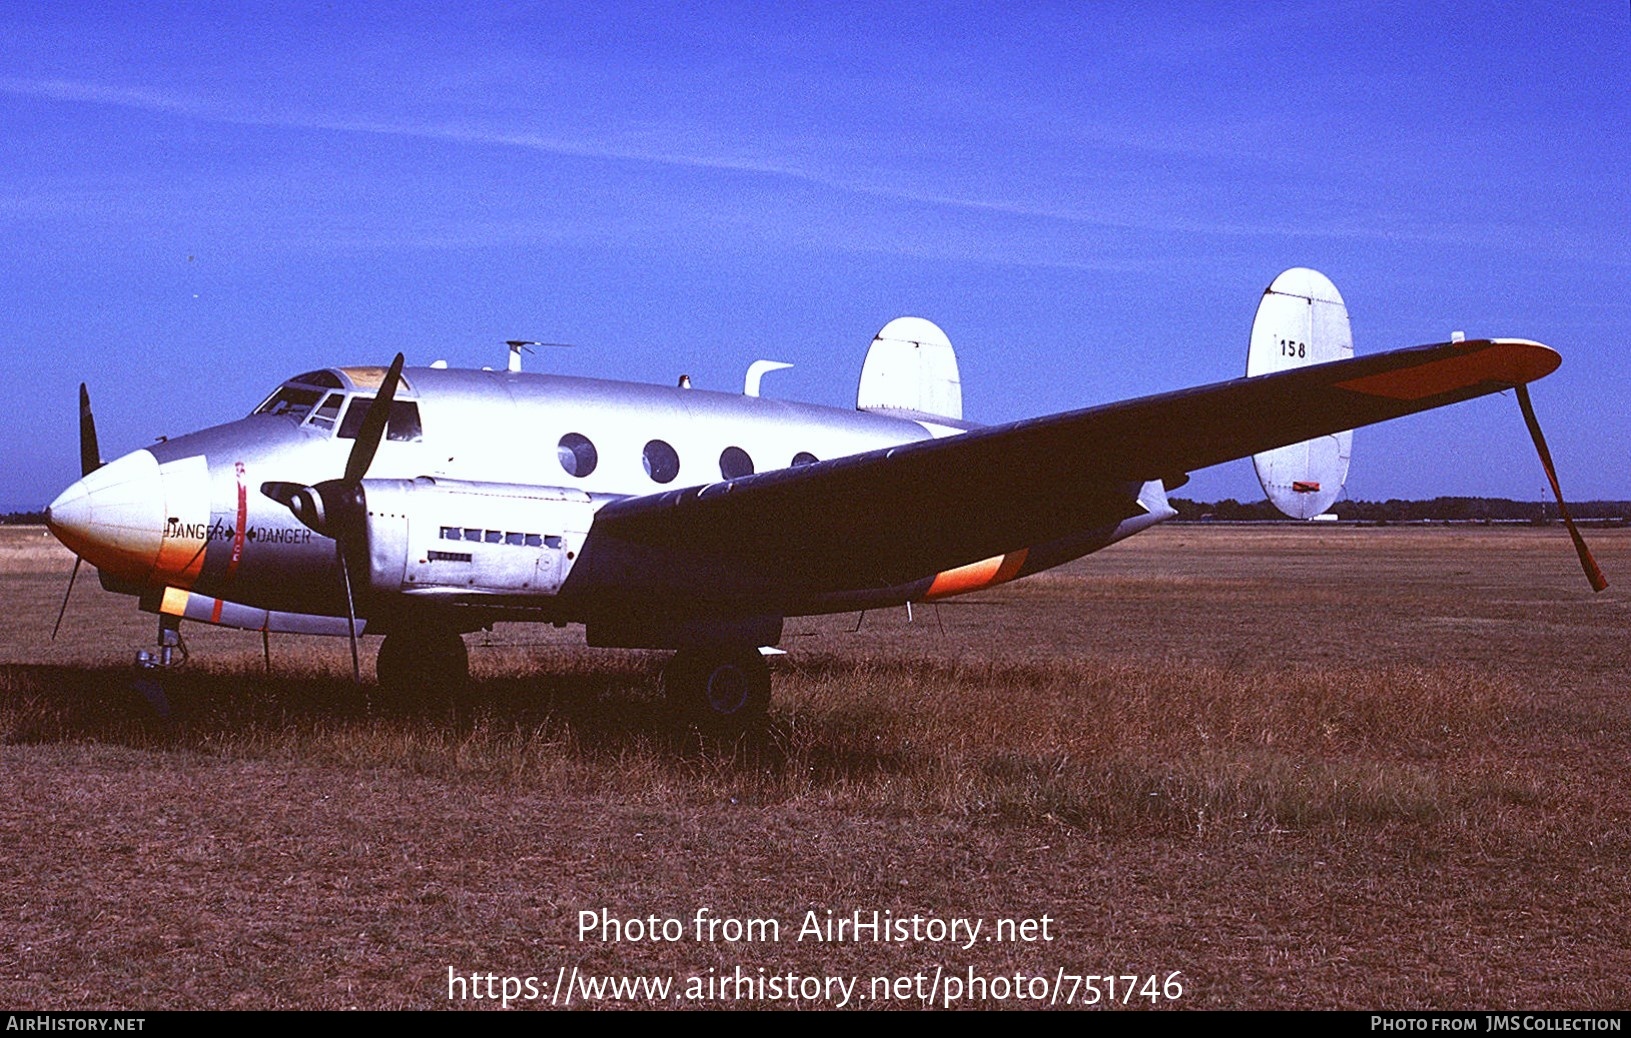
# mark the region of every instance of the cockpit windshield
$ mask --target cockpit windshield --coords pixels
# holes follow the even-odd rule
[[[298,421],[306,417],[324,394],[321,390],[286,384],[255,409],[254,414],[287,415]]]
[[[285,416],[316,429],[333,432],[339,439],[355,439],[358,435],[366,412],[373,397],[349,395],[335,376],[325,370],[297,376],[285,383],[253,411],[253,415]],[[413,401],[397,399],[392,402],[387,425],[386,440],[402,442],[417,442],[423,438],[417,403]]]
[[[339,415],[340,409],[345,398],[342,393],[330,392],[307,420],[308,424],[319,429],[332,430]]]

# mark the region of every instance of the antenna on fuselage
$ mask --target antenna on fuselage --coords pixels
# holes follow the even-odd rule
[[[765,359],[761,359],[753,362],[747,370],[744,381],[743,395],[757,398],[760,394],[761,383],[764,375],[773,371],[794,367],[791,363]]]
[[[517,373],[521,371],[521,355],[523,351],[530,353],[535,352],[534,347],[573,348],[572,344],[552,342],[544,342],[525,340],[507,340],[506,344],[509,350],[507,370],[512,373]]]
[[[508,366],[507,370],[511,372],[518,372],[522,371],[521,358],[522,351],[533,352],[531,348],[539,344],[535,342],[522,340],[508,340],[506,344],[509,350]]]

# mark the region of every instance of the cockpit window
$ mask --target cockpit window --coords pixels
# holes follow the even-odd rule
[[[307,420],[308,424],[324,430],[332,430],[339,415],[340,408],[345,396],[340,393],[329,393]]]
[[[287,381],[327,389],[343,389],[342,383],[332,372],[325,370],[319,370],[298,375]]]
[[[416,401],[392,400],[386,440],[400,442],[417,442],[422,440],[422,428]],[[372,397],[353,397],[341,422],[337,437],[343,439],[357,439]]]
[[[278,390],[255,410],[253,414],[289,415],[297,419],[303,419],[312,409],[322,395],[321,391],[294,386],[285,386]]]

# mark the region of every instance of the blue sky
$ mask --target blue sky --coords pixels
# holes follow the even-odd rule
[[[684,370],[702,387],[732,389],[758,356],[797,363],[765,381],[768,394],[849,406],[867,340],[890,317],[915,313],[940,323],[960,352],[968,417],[996,422],[1238,376],[1258,295],[1282,268],[1307,264],[1328,273],[1347,297],[1360,353],[1446,339],[1452,330],[1540,339],[1562,351],[1565,366],[1534,390],[1567,489],[1573,498],[1631,498],[1631,13],[1616,1],[1574,4],[456,4],[7,4],[0,8],[0,357],[0,508],[39,507],[76,476],[75,384],[90,381],[106,455],[246,413],[281,378],[312,367],[390,359],[500,365],[508,337],[575,343],[528,364],[558,372],[669,383]],[[1513,400],[1496,397],[1357,433],[1350,497],[1480,494],[1537,499],[1545,486]],[[1248,462],[1198,473],[1185,496],[1260,498]]]

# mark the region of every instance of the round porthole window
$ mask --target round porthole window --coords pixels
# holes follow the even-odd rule
[[[581,478],[590,475],[594,470],[598,462],[598,454],[592,442],[585,436],[575,433],[568,433],[561,438],[558,445],[558,456],[561,466],[568,475]]]
[[[754,463],[746,451],[738,447],[732,446],[726,448],[720,456],[719,463],[721,474],[725,479],[734,479],[753,474],[755,470]]]
[[[654,439],[646,444],[643,450],[643,461],[645,469],[650,477],[658,483],[669,483],[677,477],[680,467],[680,459],[674,448],[666,442],[659,439]]]

